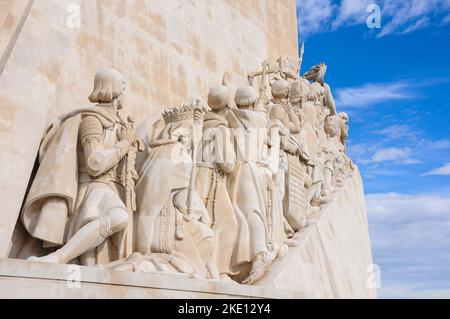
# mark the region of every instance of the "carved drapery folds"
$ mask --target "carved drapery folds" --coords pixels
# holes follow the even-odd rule
[[[282,57],[275,62],[264,61],[261,69],[248,75],[249,84],[232,92],[232,80],[227,73],[222,84],[211,89],[207,99],[198,97],[144,121],[144,126],[135,131],[135,121],[121,111],[125,93],[125,80],[118,71],[111,69],[99,70],[90,99],[94,105],[63,116],[47,130],[39,155],[39,166],[21,212],[21,221],[30,238],[21,248],[18,258],[51,263],[71,263],[129,271],[181,273],[204,279],[231,280],[245,284],[255,284],[262,278],[275,260],[284,256],[291,246],[303,244],[296,240],[296,232],[314,223],[314,216],[333,196],[353,170],[353,165],[346,153],[349,116],[345,113],[337,113],[330,87],[325,82],[326,64],[320,63],[300,77],[301,59]]]

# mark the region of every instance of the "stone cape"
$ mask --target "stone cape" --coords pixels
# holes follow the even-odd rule
[[[34,181],[30,188],[21,216],[22,221],[26,229],[35,237],[53,244],[62,244],[65,237],[64,221],[73,211],[75,205],[78,186],[76,181],[77,177],[73,173],[77,168],[77,139],[82,116],[90,115],[95,116],[103,122],[105,127],[109,127],[113,125],[114,121],[110,115],[101,110],[81,109],[66,116],[60,119],[49,127],[41,145],[39,153],[40,163],[40,170],[34,178]],[[38,217],[37,211],[41,202],[49,197],[56,197],[67,201],[67,211],[57,215],[49,216],[42,216]],[[62,221],[55,223],[59,228],[48,229],[49,224],[46,218],[57,219],[62,219]]]
[[[366,286],[367,266],[372,263],[361,179],[357,168],[344,156],[344,165],[338,166],[332,153],[325,164],[313,153],[311,165],[327,171],[315,181],[317,185],[325,180],[331,187],[327,199],[316,186],[318,209],[309,218],[311,223],[289,238],[289,250],[273,249],[269,239],[273,229],[271,184],[262,186],[258,195],[241,198],[238,204],[244,206],[246,201],[258,200],[258,207],[270,213],[255,215],[262,220],[264,231],[253,237],[253,242],[243,245],[247,262],[232,280],[221,278],[210,263],[211,225],[206,207],[202,208],[195,194],[190,168],[186,168],[182,187],[175,187],[162,178],[151,187],[155,191],[165,187],[162,198],[153,201],[148,194],[139,194],[137,200],[148,198],[152,205],[157,201],[170,203],[170,211],[157,231],[167,230],[163,246],[171,248],[171,241],[184,243],[189,251],[198,249],[198,271],[191,271],[192,260],[180,265],[176,249],[163,249],[154,256],[148,250],[155,240],[132,239],[143,249],[134,249],[143,256],[131,254],[121,265],[91,262],[89,267],[70,264],[45,263],[61,257],[53,254],[64,248],[73,257],[127,228],[127,235],[136,236],[133,217],[141,212],[133,212],[133,189],[139,178],[132,173],[134,161],[138,170],[145,163],[146,153],[132,154],[138,137],[149,147],[164,130],[167,121],[160,112],[168,106],[182,107],[187,97],[204,95],[207,89],[217,84],[225,72],[223,84],[230,90],[227,107],[238,113],[258,111],[264,114],[265,102],[270,100],[269,88],[275,80],[283,79],[291,83],[299,81],[302,58],[298,59],[296,1],[278,0],[238,2],[225,1],[187,3],[180,6],[175,2],[112,2],[108,5],[81,0],[79,4],[83,17],[80,28],[69,29],[62,19],[49,23],[51,16],[66,16],[66,4],[54,1],[7,0],[1,7],[11,24],[0,41],[0,85],[1,109],[0,147],[3,151],[0,161],[0,194],[4,207],[0,222],[0,296],[26,298],[249,298],[376,298],[376,290]],[[26,211],[41,195],[33,189],[33,164],[41,144],[40,159],[50,143],[40,140],[47,124],[61,114],[70,114],[85,104],[95,71],[111,65],[122,72],[120,78],[112,70],[95,85],[92,104],[110,102],[137,116],[137,123],[131,116],[124,121],[128,127],[117,131],[117,144],[93,149],[96,155],[89,170],[102,169],[92,174],[123,186],[123,202],[110,201],[106,207],[86,230],[78,234],[86,241],[74,236],[77,244],[60,247],[65,241],[63,231],[44,234],[25,220],[25,228],[19,216],[22,204]],[[308,137],[319,153],[321,144],[316,138],[317,131],[325,141],[329,138],[322,128],[323,117],[336,111],[330,88],[323,80],[324,73],[321,64],[309,72],[307,84],[318,89],[301,99],[316,103],[325,112],[311,123]],[[295,190],[302,181],[301,173],[288,180],[288,198],[301,208],[300,198],[310,198]],[[234,172],[219,175],[224,179],[221,192],[237,190],[250,179],[232,180]],[[249,82],[258,91],[257,101],[250,99],[235,100],[236,92]],[[186,149],[191,132],[175,128],[166,138],[178,141]],[[47,249],[31,260],[20,250],[23,246]],[[348,117],[343,116],[338,129],[343,145],[348,135]],[[265,272],[240,285],[253,270],[245,268],[259,263]],[[75,177],[78,163],[63,160],[58,165]],[[260,248],[254,248],[262,243],[270,250],[270,266],[265,258],[258,258]],[[126,175],[117,174],[116,159],[125,163]],[[195,224],[206,231],[172,225],[179,217],[183,226]],[[237,166],[265,166],[262,162],[243,163],[242,158]],[[43,173],[57,167],[50,163],[44,163]],[[199,242],[185,240],[189,230]],[[93,145],[104,137],[86,138]],[[171,169],[161,170],[170,181]],[[236,195],[229,194],[237,211]],[[164,210],[158,204],[154,216]],[[195,310],[186,306],[182,310],[188,313]],[[237,110],[242,106],[248,107],[249,111]],[[245,127],[251,120],[243,117]],[[190,105],[196,107],[196,100],[191,100]],[[296,162],[290,169],[297,172]],[[255,224],[251,216],[249,228]],[[84,289],[72,289],[73,284]],[[108,160],[113,153],[116,160]],[[75,257],[71,263],[80,263]],[[86,259],[93,260],[87,253]]]

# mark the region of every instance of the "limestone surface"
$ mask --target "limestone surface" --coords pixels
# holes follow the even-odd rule
[[[130,1],[22,1],[1,2],[0,65],[0,165],[0,198],[4,207],[0,219],[0,283],[6,296],[36,297],[40,287],[47,287],[45,297],[85,298],[90,297],[191,297],[320,298],[376,298],[372,282],[372,263],[361,176],[346,151],[350,120],[334,101],[332,88],[326,81],[327,63],[321,62],[302,73],[304,43],[298,55],[295,1]],[[75,272],[64,277],[62,272]]]

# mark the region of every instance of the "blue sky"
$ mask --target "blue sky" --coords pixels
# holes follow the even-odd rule
[[[363,173],[374,261],[381,269],[381,281],[380,298],[450,298],[450,71],[450,0],[383,0],[377,1],[355,0],[297,0],[300,41],[305,40],[304,72],[314,64],[324,61],[329,65],[326,80],[332,86],[338,110],[350,113],[350,123],[349,154]],[[369,29],[366,22],[369,15],[366,11],[369,4],[377,4],[381,10],[381,29]]]

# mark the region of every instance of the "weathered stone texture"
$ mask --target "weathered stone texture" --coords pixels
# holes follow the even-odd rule
[[[0,105],[0,149],[4,150],[0,156],[0,199],[3,207],[0,216],[0,256],[7,255],[10,240],[31,173],[42,134],[46,126],[59,115],[74,109],[89,105],[87,100],[96,70],[103,67],[113,67],[121,71],[128,79],[128,95],[127,104],[136,118],[141,119],[166,107],[177,105],[190,95],[206,95],[208,89],[221,81],[220,75],[229,70],[237,84],[243,82],[245,73],[259,68],[258,61],[274,59],[283,54],[296,55],[298,51],[296,9],[295,0],[240,1],[212,0],[191,1],[181,0],[136,0],[132,1],[106,0],[56,0],[34,1],[0,0],[0,55],[2,59],[0,66]],[[73,4],[79,4],[81,28],[69,28],[71,22],[76,21],[77,7]]]
[[[318,298],[377,298],[377,289],[370,287],[373,285],[372,258],[363,186],[359,171],[356,167],[352,177],[347,179],[344,186],[336,195],[332,202],[321,210],[316,217],[316,223],[300,231],[298,238],[299,243],[298,247],[292,248],[285,257],[276,262],[260,284],[266,286],[271,286],[277,289],[285,289],[295,291],[306,291]]]

